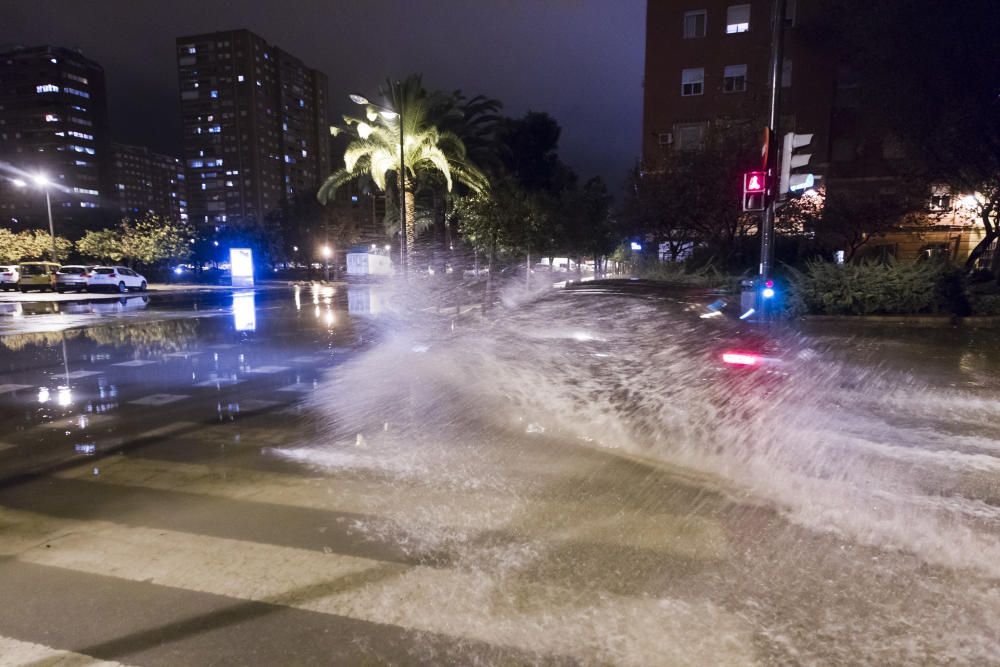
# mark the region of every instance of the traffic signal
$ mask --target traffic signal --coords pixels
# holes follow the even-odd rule
[[[753,171],[744,174],[743,191],[743,211],[763,211],[766,204],[766,197],[767,185],[766,172],[760,171]]]
[[[809,145],[813,138],[814,134],[804,134],[786,133],[784,136],[780,166],[779,196],[783,196],[788,193],[800,193],[814,185],[816,176],[810,173],[792,173],[792,170],[806,166],[811,158],[811,154],[807,153],[801,154],[794,154],[795,150]]]

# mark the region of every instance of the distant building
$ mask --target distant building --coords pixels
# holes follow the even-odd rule
[[[671,150],[700,150],[710,132],[724,132],[742,128],[762,141],[769,111],[769,74],[773,0],[648,0],[642,134],[642,170],[655,172]],[[889,136],[866,136],[863,131],[864,96],[848,70],[840,66],[822,41],[824,14],[831,4],[807,0],[786,0],[779,133],[814,134],[807,151],[812,156],[808,170],[822,177],[827,199],[858,194],[892,197],[900,189],[891,165],[905,158]],[[982,229],[968,213],[967,193],[929,192],[912,228],[871,238],[865,251],[907,259],[934,255],[962,261],[982,236]]]
[[[149,212],[174,220],[188,221],[184,168],[182,161],[178,158],[151,152],[145,147],[114,143],[111,148],[113,193],[117,201],[120,213],[124,216],[136,216]]]
[[[50,46],[9,48],[0,53],[0,223],[17,229],[48,226],[44,193],[32,187],[15,188],[14,179],[23,181],[32,174],[43,173],[54,184],[50,187],[53,217],[59,234],[73,236],[100,220],[99,211],[113,202],[109,195],[109,138],[104,71],[101,66],[74,50]]]
[[[188,191],[189,216],[194,224],[220,227],[246,218],[261,219],[287,201],[317,186],[329,173],[329,128],[327,116],[327,80],[325,74],[304,65],[300,60],[245,29],[177,38],[176,42],[183,131],[183,145]]]

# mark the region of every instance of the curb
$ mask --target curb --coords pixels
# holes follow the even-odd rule
[[[840,322],[844,323],[857,322],[873,324],[898,324],[914,326],[943,327],[969,327],[973,328],[1000,327],[1000,316],[967,316],[963,317],[946,315],[808,315],[800,317],[803,322]]]

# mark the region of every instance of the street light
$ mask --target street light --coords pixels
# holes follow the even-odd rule
[[[353,103],[364,106],[370,106],[376,109],[384,119],[390,120],[398,118],[399,125],[400,143],[399,187],[400,193],[400,268],[405,273],[406,267],[404,249],[407,228],[406,223],[405,197],[406,193],[405,177],[403,105],[402,94],[398,95],[399,108],[398,112],[383,106],[371,103],[365,96],[350,93],[349,98]],[[368,125],[363,123],[359,125],[359,136],[361,132],[361,125]]]
[[[322,254],[324,261],[325,280],[329,283],[329,258],[331,257],[332,251],[329,245],[324,245],[322,248]]]
[[[42,189],[45,193],[49,226],[50,230],[52,262],[58,263],[56,244],[51,206],[49,187],[52,184],[44,173],[40,172],[32,175],[32,180],[38,188]],[[14,178],[13,182],[15,186],[23,188],[29,185],[23,180]]]

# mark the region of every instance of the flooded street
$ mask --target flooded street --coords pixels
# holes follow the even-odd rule
[[[617,665],[1000,664],[1000,357],[1000,336],[989,330],[878,328],[815,323],[767,329],[767,366],[737,370],[720,363],[722,351],[746,345],[746,327],[706,313],[705,299],[624,285],[584,285],[531,297],[511,294],[485,313],[468,305],[417,307],[417,297],[363,285],[117,299],[88,303],[0,304],[0,553],[0,598],[11,602],[0,606],[0,664],[356,664],[612,664]]]

